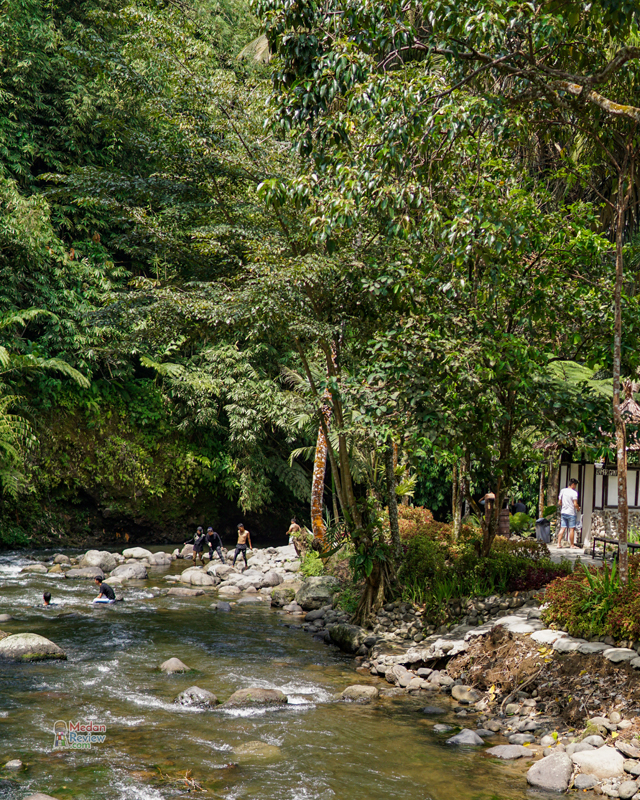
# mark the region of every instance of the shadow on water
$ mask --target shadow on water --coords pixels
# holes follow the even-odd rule
[[[1,627],[9,633],[29,631],[47,636],[68,652],[68,662],[0,665],[0,763],[19,757],[28,768],[0,781],[0,800],[21,800],[32,791],[44,791],[58,798],[140,800],[187,797],[184,775],[189,771],[210,796],[236,800],[407,800],[522,800],[527,796],[521,768],[497,765],[476,751],[452,750],[432,731],[433,723],[418,712],[423,702],[415,699],[384,700],[368,706],[335,703],[332,696],[351,683],[373,680],[355,673],[352,660],[285,623],[283,614],[256,606],[236,606],[230,614],[210,609],[213,597],[179,598],[157,595],[164,585],[160,575],[126,590],[126,601],[113,607],[94,609],[88,604],[94,592],[90,583],[19,574],[19,554],[0,556],[0,613],[11,613],[15,618]],[[194,684],[209,690],[223,700],[240,687],[257,686],[282,689],[289,697],[289,705],[277,710],[197,711],[173,705],[176,694]],[[54,721],[92,721],[106,724],[106,740],[88,751],[54,750]],[[166,676],[156,668],[161,662],[176,655],[194,670],[185,675]],[[61,604],[50,611],[34,607],[46,587]],[[252,741],[270,746],[266,755],[244,754],[235,751]]]

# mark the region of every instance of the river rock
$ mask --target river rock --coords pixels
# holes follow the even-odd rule
[[[58,799],[46,794],[39,792],[28,796],[23,799],[25,800],[56,800]]]
[[[146,559],[151,566],[158,567],[167,567],[171,565],[172,561],[171,555],[165,552],[160,551],[160,552],[153,553]]]
[[[635,650],[627,648],[610,648],[602,652],[602,656],[613,663],[620,663],[634,659],[639,655]]]
[[[300,587],[293,584],[287,584],[285,583],[273,588],[271,594],[272,604],[277,607],[283,607],[293,601],[296,595],[296,591]]]
[[[618,794],[621,800],[630,800],[635,794],[637,792],[638,786],[636,782],[627,780],[622,782],[618,787]]]
[[[44,637],[34,633],[19,633],[0,639],[0,659],[15,661],[35,661],[55,659],[65,660],[67,657],[65,652],[60,647]]]
[[[55,564],[48,570],[48,574],[59,575],[63,575],[64,572],[61,565],[59,564]]]
[[[22,761],[18,759],[14,759],[9,761],[4,764],[3,768],[7,770],[13,770],[13,771],[22,769],[23,765]]]
[[[104,579],[105,575],[103,571],[100,567],[84,567],[80,568],[73,568],[65,572],[65,577],[70,579],[77,578],[94,580],[97,577]]]
[[[574,777],[574,788],[580,790],[587,790],[596,786],[598,782],[597,778],[592,775],[580,773]]]
[[[235,596],[241,594],[241,589],[237,586],[230,585],[226,585],[219,588],[219,592],[220,596]]]
[[[193,544],[185,544],[180,552],[180,556],[183,558],[193,558]]]
[[[261,585],[263,587],[274,587],[279,585],[283,582],[283,578],[279,573],[274,570],[270,570],[262,576]]]
[[[231,565],[223,564],[218,561],[214,562],[210,562],[206,569],[207,574],[218,576],[222,581],[231,574],[235,574],[235,570]]]
[[[110,572],[116,568],[117,564],[116,560],[112,554],[106,551],[88,550],[79,563],[79,567],[98,567],[104,572]]]
[[[462,729],[459,733],[446,740],[448,744],[474,746],[483,745],[483,739],[476,734],[473,730],[467,729]]]
[[[477,702],[482,699],[482,694],[477,690],[465,685],[456,685],[452,687],[451,694],[454,699],[463,704],[469,704]]]
[[[167,660],[160,665],[159,669],[167,674],[172,674],[192,671],[190,667],[183,663],[180,659],[174,657]]]
[[[514,745],[523,745],[531,743],[535,741],[535,737],[531,734],[525,733],[516,733],[508,736],[508,740],[509,744]]]
[[[70,562],[70,557],[64,554],[56,554],[53,559],[53,563],[58,564],[69,564]]]
[[[571,756],[572,761],[580,767],[583,772],[594,775],[601,780],[606,778],[617,777],[624,774],[624,759],[621,753],[611,746],[604,746],[594,750],[575,753]]]
[[[230,612],[232,609],[231,605],[227,602],[223,601],[219,601],[214,604],[213,603],[211,607],[223,612]]]
[[[145,580],[148,576],[147,570],[144,564],[138,563],[127,563],[116,567],[111,574],[111,577],[118,577],[124,580]]]
[[[191,567],[181,573],[180,580],[183,583],[200,586],[214,586],[216,583],[216,579],[212,576],[208,574],[198,567]]]
[[[28,565],[21,569],[21,573],[47,574],[48,568],[43,564],[32,564]]]
[[[435,706],[425,706],[421,712],[429,716],[445,714],[446,710],[442,708]]]
[[[366,636],[366,632],[361,628],[357,626],[344,623],[337,623],[339,624],[328,625],[327,628],[332,642],[345,652],[354,654],[358,651]]]
[[[2,613],[4,614],[0,614],[0,623],[8,622],[8,621],[12,620],[12,618],[10,614]]]
[[[379,691],[377,687],[368,685],[351,685],[344,690],[341,694],[342,699],[354,701],[361,703],[367,703],[379,696]]]
[[[212,693],[197,686],[192,686],[182,692],[175,698],[174,703],[178,705],[190,707],[211,708],[216,706],[219,702],[216,696]]]
[[[505,760],[512,760],[524,757],[533,757],[534,753],[529,748],[518,745],[501,745],[490,748],[486,752],[486,754]]]
[[[339,582],[334,576],[317,576],[307,578],[297,592],[295,598],[297,603],[306,611],[320,608],[325,605],[331,605],[333,596],[339,589]]]
[[[233,749],[234,755],[242,759],[254,757],[261,758],[275,758],[280,756],[280,750],[277,746],[258,741],[251,741],[239,745]]]
[[[636,747],[630,742],[618,739],[615,743],[616,748],[624,755],[628,758],[640,759],[640,750]],[[604,741],[601,742],[604,744]]]
[[[150,551],[141,547],[134,547],[123,550],[122,554],[125,559],[130,558],[143,560],[148,559],[154,555]]]
[[[558,752],[544,758],[533,764],[527,773],[527,782],[532,786],[547,791],[561,793],[565,792],[568,788],[573,769],[571,758],[564,753]]]
[[[204,590],[200,589],[193,589],[185,587],[172,587],[167,591],[167,596],[177,596],[182,597],[201,596],[205,594]]]
[[[278,706],[288,703],[287,696],[279,690],[273,689],[267,689],[259,687],[250,687],[234,692],[222,705],[226,707],[239,707],[253,705]]]
[[[433,731],[436,733],[446,733],[453,729],[453,726],[446,724],[437,724],[433,726]]]

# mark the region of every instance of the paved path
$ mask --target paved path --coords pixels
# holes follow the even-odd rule
[[[591,546],[585,550],[581,548],[575,549],[567,547],[560,548],[553,544],[549,544],[548,547],[553,561],[559,563],[564,558],[574,563],[579,559],[582,564],[590,565],[602,566],[602,560],[597,558],[593,559],[591,556]]]

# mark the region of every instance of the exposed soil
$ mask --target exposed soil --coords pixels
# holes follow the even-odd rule
[[[467,651],[451,660],[447,670],[448,674],[480,689],[495,698],[491,705],[496,712],[510,700],[513,693],[523,691],[537,699],[537,711],[560,718],[571,727],[583,726],[588,718],[607,714],[615,709],[627,717],[640,713],[640,674],[627,663],[614,664],[598,655],[562,654],[553,651],[552,647],[534,642],[530,637],[511,633],[499,625],[488,634],[474,640]],[[620,733],[621,738],[631,738],[638,733],[635,726]]]

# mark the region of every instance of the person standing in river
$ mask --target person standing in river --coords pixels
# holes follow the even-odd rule
[[[205,541],[205,535],[202,526],[198,526],[196,533],[192,540],[188,540],[183,544],[193,544],[193,561],[194,567],[199,557],[204,566],[204,560],[202,555]]]
[[[222,553],[222,543],[219,535],[212,527],[208,527],[205,539],[209,549],[209,561],[211,562],[213,555],[213,550],[215,549],[221,562],[225,563]]]
[[[252,549],[252,545],[249,531],[245,529],[243,523],[239,523],[237,527],[238,531],[238,540],[234,554],[233,565],[235,567],[236,559],[241,552],[243,555],[246,569],[248,567],[247,556],[246,554],[247,550],[247,542],[249,548]]]

